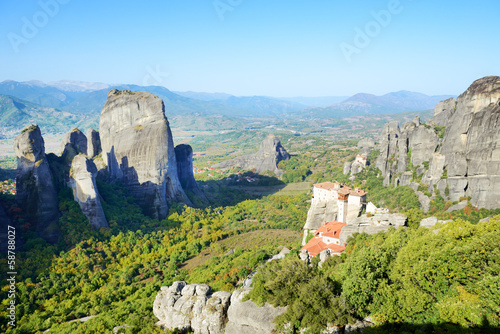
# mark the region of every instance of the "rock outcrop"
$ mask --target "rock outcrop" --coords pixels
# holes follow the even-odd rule
[[[197,334],[229,334],[272,333],[274,328],[272,321],[276,316],[284,312],[285,308],[275,308],[267,304],[262,307],[257,307],[252,301],[243,301],[243,297],[248,293],[249,289],[238,290],[232,293],[222,291],[213,293],[208,285],[189,284],[179,280],[169,287],[162,287],[154,302],[153,312],[160,321],[156,324],[168,329],[178,329],[182,331],[190,330]]]
[[[15,139],[14,147],[17,158],[17,174],[16,178],[17,190],[16,200],[25,213],[28,220],[35,228],[35,230],[41,237],[50,242],[56,242],[59,236],[60,232],[58,225],[59,212],[58,209],[58,199],[52,173],[45,154],[44,141],[39,127],[35,125],[31,125],[24,128],[21,133]]]
[[[343,227],[340,233],[339,239],[342,246],[345,242],[346,244],[347,239],[355,233],[361,233],[374,234],[379,232],[386,231],[391,227],[398,228],[406,225],[407,219],[406,215],[400,214],[376,214],[369,217],[367,215],[363,215],[350,221],[347,225]]]
[[[401,129],[396,121],[389,123],[384,127],[380,141],[380,155],[376,163],[376,167],[380,169],[386,186],[390,184],[391,180],[396,178],[396,175],[404,173],[411,162],[415,166],[419,166],[429,159],[435,151],[439,143],[439,138],[435,131],[428,126],[421,124],[418,118],[410,122],[404,123]]]
[[[192,157],[193,151],[190,145],[180,144],[175,147],[175,151],[177,166],[178,177],[182,187],[188,196],[194,195],[200,200],[204,203],[209,203],[205,195],[196,182],[194,177]],[[196,203],[196,198],[190,198],[193,203]]]
[[[102,149],[101,148],[101,144],[100,139],[99,132],[91,128],[90,127],[87,131],[87,153],[88,157],[93,158],[101,153]]]
[[[403,173],[407,168],[410,158],[413,165],[422,167],[418,171],[425,171],[421,181],[429,185],[429,191],[434,191],[434,187],[440,190],[441,195],[452,201],[458,201],[461,197],[470,196],[472,204],[480,208],[492,209],[500,207],[500,141],[500,76],[491,76],[477,80],[455,101],[451,98],[436,105],[434,118],[426,124],[405,123],[400,130],[397,123],[390,123],[385,127],[381,138],[380,155],[377,161],[377,167],[381,170],[386,185],[399,173]],[[429,166],[424,169],[424,162]]]
[[[103,211],[95,179],[97,174],[97,169],[93,161],[82,154],[80,154],[73,158],[70,174],[70,180],[68,184],[72,189],[75,201],[78,202],[82,211],[89,220],[91,226],[96,229],[104,227],[109,227]]]
[[[233,292],[231,299],[231,303],[228,309],[228,322],[225,330],[225,334],[252,334],[256,333],[269,334],[274,332],[274,324],[272,321],[278,316],[285,312],[286,308],[282,307],[274,307],[266,303],[263,307],[256,306],[251,300],[243,301],[244,297],[250,292],[250,289],[240,289]]]
[[[165,113],[163,101],[150,93],[142,92],[120,91],[114,89],[109,92],[106,104],[101,113],[99,130],[102,148],[102,156],[111,179],[120,179],[128,188],[131,194],[142,208],[144,213],[150,216],[161,219],[165,218],[168,212],[168,201],[191,204],[185,194],[178,177],[176,158],[171,131]]]
[[[371,138],[364,138],[360,140],[357,145],[359,152],[359,154],[365,157],[368,157],[370,154],[373,148],[377,146],[376,145],[375,141]]]
[[[238,157],[215,165],[215,167],[222,168],[239,167],[248,170],[254,170],[258,173],[263,173],[267,171],[273,172],[276,176],[281,177],[283,173],[277,166],[280,161],[289,159],[290,157],[278,138],[273,135],[268,135],[261,144],[258,152],[254,154]]]
[[[79,129],[75,128],[66,134],[61,144],[61,150],[62,154],[61,155],[64,161],[69,165],[70,165],[72,161],[75,156],[81,153],[87,155],[87,137]]]
[[[303,244],[305,244],[305,241],[309,233],[318,229],[326,222],[333,221],[337,219],[338,211],[338,205],[337,201],[329,201],[319,200],[313,199],[310,207],[308,211],[306,222],[303,228],[304,229]]]

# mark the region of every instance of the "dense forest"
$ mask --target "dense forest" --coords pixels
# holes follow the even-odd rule
[[[214,290],[234,291],[248,275],[259,267],[251,297],[255,302],[289,306],[287,312],[275,321],[280,325],[290,323],[293,328],[307,327],[314,334],[328,323],[342,324],[371,315],[379,326],[373,332],[405,330],[406,326],[416,326],[417,330],[432,332],[437,329],[450,332],[458,328],[478,328],[484,325],[499,326],[500,300],[499,261],[500,217],[490,219],[489,223],[477,223],[480,219],[500,213],[496,210],[478,210],[469,205],[463,210],[445,214],[444,208],[451,205],[438,196],[433,200],[429,214],[423,214],[415,193],[408,187],[384,187],[374,167],[368,168],[353,180],[342,174],[343,162],[354,160],[356,152],[354,140],[332,144],[322,139],[293,138],[290,134],[288,144],[295,153],[291,159],[280,163],[284,173],[281,181],[270,175],[257,175],[250,171],[230,170],[223,174],[200,173],[196,175],[211,204],[194,208],[172,204],[168,218],[160,221],[144,216],[123,185],[98,182],[104,211],[110,227],[92,231],[68,187],[59,191],[61,237],[58,244],[49,244],[37,237],[10,195],[1,194],[1,201],[20,234],[18,242],[25,245],[16,253],[17,285],[17,325],[14,329],[7,325],[8,285],[1,287],[0,331],[7,333],[38,333],[48,329],[54,333],[111,333],[114,327],[123,325],[126,333],[161,333],[151,309],[159,288],[178,280],[210,284]],[[368,191],[368,200],[409,216],[409,228],[368,236],[363,234],[353,237],[342,257],[334,257],[320,267],[314,262],[311,267],[297,259],[302,227],[305,223],[312,183],[335,180],[354,186],[361,186]],[[455,221],[431,230],[417,227],[419,220],[432,215]],[[224,154],[194,158],[195,167],[201,168],[222,159]],[[271,256],[278,253],[283,246],[293,250],[285,260],[262,264]],[[258,178],[256,182],[236,182],[241,175]],[[307,186],[298,190],[288,191],[298,184]],[[1,257],[1,267],[6,268],[6,257]],[[72,321],[91,316],[87,322]]]

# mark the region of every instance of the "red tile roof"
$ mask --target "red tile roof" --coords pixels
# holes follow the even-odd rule
[[[354,196],[358,196],[360,197],[366,195],[367,192],[363,190],[351,190],[350,195]]]
[[[328,237],[336,238],[338,239],[342,228],[347,225],[347,224],[335,221],[331,222],[326,223],[317,230],[316,229],[315,235],[317,235],[321,234],[321,236]]]
[[[339,194],[348,195],[351,193],[351,189],[348,187],[344,187],[338,190],[338,192]]]
[[[328,190],[334,189],[340,187],[340,184],[336,182],[337,183],[329,182],[324,182],[322,183],[314,184],[314,187],[323,189]]]
[[[327,244],[323,242],[322,238],[317,238],[315,237],[310,240],[301,250],[307,250],[310,256],[314,257],[315,256],[319,254],[323,251],[329,248],[332,253],[340,253],[345,250],[345,247],[331,243],[332,244]]]

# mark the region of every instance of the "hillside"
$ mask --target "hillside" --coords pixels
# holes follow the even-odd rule
[[[94,126],[96,123],[94,118],[81,117],[76,115],[53,108],[45,107],[23,100],[10,96],[4,95],[0,95],[0,128],[1,136],[5,138],[11,138],[29,124],[38,124],[42,127],[44,132],[49,133],[63,133],[74,127],[81,125],[85,127]]]

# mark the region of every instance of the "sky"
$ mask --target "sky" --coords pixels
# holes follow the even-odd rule
[[[0,80],[40,80],[45,82],[68,80],[122,84],[159,85],[175,91],[222,92],[240,96],[261,95],[280,97],[303,96],[346,96],[361,92],[379,95],[400,90],[409,90],[431,95],[460,94],[475,80],[488,75],[500,75],[500,0],[473,1],[397,0],[251,0],[194,0],[122,1],[68,0],[12,1],[0,0]]]

